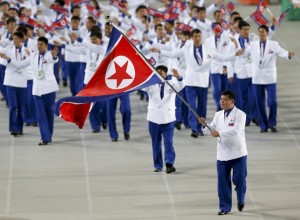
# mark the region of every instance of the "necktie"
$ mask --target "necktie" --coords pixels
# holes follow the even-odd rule
[[[264,55],[264,45],[265,44],[261,43],[260,50],[260,57],[262,58]]]
[[[161,83],[160,92],[160,96],[162,100],[164,96],[164,83]]]
[[[198,65],[201,65],[203,60],[202,61],[202,57],[199,51],[200,48],[195,48],[196,62],[197,60]]]
[[[248,43],[247,38],[244,38],[244,48],[246,49],[248,47]]]
[[[216,41],[216,48],[219,49],[220,39],[221,38],[217,38]]]

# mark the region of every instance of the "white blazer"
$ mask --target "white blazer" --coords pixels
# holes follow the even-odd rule
[[[263,56],[261,59],[260,52],[260,42],[258,41],[252,42],[250,46],[246,49],[246,54],[250,54],[252,59],[252,83],[255,84],[272,84],[277,82],[277,78],[276,57],[279,56],[288,59],[288,51],[285,50],[279,46],[278,42],[270,40],[267,40],[266,43],[265,47],[265,51]]]
[[[39,52],[35,52],[30,55],[30,57],[25,60],[19,61],[13,61],[10,63],[18,68],[22,68],[27,66],[30,65],[32,69],[33,73],[33,83],[32,94],[37,96],[41,96],[55,91],[59,90],[53,70],[53,67],[56,62],[58,62],[58,58],[54,59],[53,59],[50,51],[46,51],[44,55],[40,60],[40,63],[39,60]],[[42,73],[43,76],[41,77],[40,73]]]
[[[92,43],[84,39],[81,43],[77,42],[76,42],[78,46],[66,45],[65,46],[65,51],[68,52],[68,51],[73,53],[86,55],[85,56],[87,61],[85,71],[84,82],[85,86],[90,81],[101,62],[102,61],[105,54],[105,50],[107,46],[106,44],[98,45]]]
[[[175,113],[175,100],[176,94],[165,82],[164,91],[164,96],[161,100],[160,93],[161,84],[156,84],[151,86],[144,89],[143,90],[147,92],[149,96],[149,102],[148,107],[147,120],[157,124],[164,124],[172,122],[176,120]],[[185,84],[184,80],[180,81],[179,82],[176,78],[172,77],[170,80],[166,80],[174,87],[174,89],[178,92],[184,88]]]
[[[225,55],[229,53],[230,48],[234,48],[233,44],[228,34],[229,33],[223,32],[220,37],[220,41],[217,49],[215,41],[215,35],[213,35],[206,40],[205,43],[209,49],[210,53],[216,54],[214,53]],[[227,66],[229,65],[228,62],[221,62],[216,60],[212,60],[211,64],[210,73],[215,74],[217,73],[222,74],[223,72],[223,66]]]
[[[226,161],[242,157],[248,154],[247,152],[245,136],[245,132],[246,114],[242,111],[235,107],[230,113],[226,119],[224,114],[224,110],[215,113],[212,123],[210,125],[211,128],[219,132],[220,137],[217,138],[217,160]]]
[[[168,51],[161,50],[160,55],[173,58],[178,57],[184,57],[186,64],[185,81],[187,86],[193,86],[205,88],[208,88],[209,84],[209,73],[210,65],[212,58],[212,56],[207,49],[205,45],[202,45],[202,56],[203,62],[199,65],[196,60],[194,56],[194,44],[192,43],[186,42],[185,46],[178,50],[172,52]]]
[[[10,63],[7,63],[4,80],[4,85],[16,87],[21,88],[27,88],[27,82],[28,78],[30,78],[29,74],[30,74],[28,66],[24,66],[24,68],[21,68],[17,66],[13,65],[13,62],[19,61],[27,59],[30,55],[30,51],[29,49],[22,46],[20,50],[19,50],[15,48],[17,47],[13,46],[11,47],[7,47],[3,52],[11,59]]]

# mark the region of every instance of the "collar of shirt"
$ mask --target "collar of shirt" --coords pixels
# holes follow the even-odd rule
[[[224,110],[224,114],[225,114],[227,118],[229,114],[230,114],[234,107],[233,108],[226,110]]]

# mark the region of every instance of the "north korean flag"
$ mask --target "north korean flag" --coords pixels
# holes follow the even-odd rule
[[[250,16],[254,21],[256,24],[260,26],[261,25],[267,25],[269,22],[267,18],[263,16],[263,14],[258,11],[255,12],[250,15]]]
[[[66,17],[67,16],[62,16],[61,18],[56,21],[52,23],[50,27],[46,29],[46,31],[47,33],[52,32],[56,30],[61,30],[67,27],[68,25],[68,21]]]
[[[125,93],[129,93],[161,82],[162,78],[156,73],[154,68],[146,59],[118,29],[114,25],[105,56],[103,60],[97,69],[90,81],[76,96],[64,98],[55,103],[55,113],[65,120],[74,123],[80,128],[82,128],[93,102],[96,102],[113,98]]]
[[[88,11],[93,17],[97,19],[99,18],[101,14],[100,10],[99,10],[91,5],[92,4],[87,3],[86,6],[86,7]]]

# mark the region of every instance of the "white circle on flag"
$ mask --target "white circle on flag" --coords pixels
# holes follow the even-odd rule
[[[61,25],[65,25],[65,21],[63,19],[61,22]]]
[[[28,22],[28,18],[26,16],[24,19],[25,22]]]
[[[170,18],[169,17],[169,14],[165,14],[164,17],[166,19]]]
[[[105,78],[105,82],[108,87],[112,89],[120,89],[124,88],[128,86],[134,81],[135,77],[135,69],[133,64],[130,59],[125,56],[116,56],[110,63],[107,68]],[[126,67],[127,64],[127,69]]]

